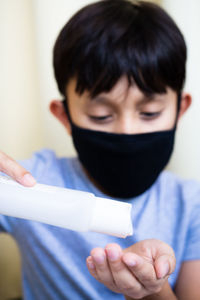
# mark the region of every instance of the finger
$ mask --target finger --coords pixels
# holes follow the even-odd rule
[[[152,263],[146,261],[136,254],[132,253],[128,252],[130,253],[125,253],[122,258],[123,262],[127,265],[130,270],[138,280],[144,288],[146,290],[154,292],[157,292],[160,287],[162,283],[161,281],[157,279],[156,273],[154,267]]]
[[[141,285],[135,277],[125,265],[121,259],[123,254],[122,250],[118,244],[110,244],[106,246],[105,250],[107,255],[108,261],[113,278],[116,285],[122,292],[122,294],[125,290],[126,294],[126,295],[131,294],[137,295],[142,292],[142,287]]]
[[[157,278],[163,278],[169,275],[175,270],[176,260],[174,252],[171,246],[163,242],[158,240],[157,243],[157,247],[155,247],[155,251],[153,256],[154,258],[154,264],[157,276]]]
[[[8,175],[21,184],[25,186],[31,186],[35,185],[36,181],[28,171],[21,166],[14,160],[3,152],[0,152],[0,171]]]
[[[96,248],[91,251],[91,257],[94,264],[98,280],[110,287],[111,289],[115,289],[116,287],[113,280],[112,274],[109,267],[104,249],[100,248]]]
[[[95,265],[91,256],[89,256],[86,260],[86,264],[90,273],[95,279],[99,280],[99,278],[96,270]]]
[[[173,250],[169,245],[162,241],[155,239],[150,239],[143,241],[139,242],[124,250],[124,253],[131,252],[138,254],[144,258],[144,260],[148,262],[148,261],[154,264],[155,272],[156,270],[157,279],[159,279],[169,275],[174,271],[176,263],[175,255]],[[169,272],[168,269],[168,262],[169,264]]]
[[[154,264],[156,272],[156,274],[158,279],[167,277],[168,276],[174,271],[176,262],[175,261],[175,256],[173,255],[161,255],[156,259]]]

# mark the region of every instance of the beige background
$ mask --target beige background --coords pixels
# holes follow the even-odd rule
[[[57,121],[53,119],[48,110],[49,101],[54,98],[60,98],[53,76],[52,67],[52,48],[57,34],[68,18],[80,7],[93,1],[79,0],[74,1],[62,0],[0,0],[0,39],[1,43],[0,52],[0,90],[1,94],[0,107],[0,149],[17,159],[30,157],[32,152],[45,147],[53,149],[60,155],[74,155],[74,151],[70,140],[67,136],[65,131]],[[200,162],[199,158],[200,146],[200,140],[199,136],[200,128],[199,116],[200,112],[200,97],[199,76],[200,60],[199,56],[200,50],[200,40],[198,32],[200,28],[200,20],[199,16],[200,6],[200,0],[191,0],[189,5],[187,0],[163,0],[162,3],[173,16],[184,33],[187,41],[189,50],[188,71],[188,77],[185,89],[192,93],[194,100],[192,107],[181,123],[178,130],[178,136],[174,155],[169,167],[174,172],[184,177],[200,179]],[[0,300],[20,295],[19,274],[19,257],[16,251],[16,244],[6,235],[1,235],[0,242]]]

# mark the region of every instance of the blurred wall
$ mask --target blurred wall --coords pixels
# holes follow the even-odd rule
[[[48,147],[54,149],[58,155],[74,155],[72,144],[64,129],[50,114],[48,106],[51,99],[60,98],[54,79],[52,67],[52,48],[57,35],[61,28],[72,14],[79,8],[93,0],[78,0],[74,1],[60,0],[0,0],[0,39],[1,43],[0,52],[0,89],[1,93],[0,108],[0,149],[17,159],[27,158],[34,151],[43,147]],[[163,5],[170,12],[184,33],[189,47],[188,73],[186,89],[192,93],[194,100],[193,106],[181,122],[178,131],[175,152],[169,168],[176,173],[184,177],[200,179],[200,163],[199,159],[200,145],[199,133],[200,129],[199,115],[200,111],[200,87],[198,81],[198,73],[200,65],[200,38],[198,34],[200,27],[200,20],[199,16],[200,6],[199,0],[191,0],[189,4],[187,0],[162,0]],[[19,275],[20,269],[19,265],[20,260],[15,243],[8,236],[2,235],[0,239],[0,299],[3,300],[20,294]]]
[[[29,156],[31,152],[44,145],[43,136],[43,128],[41,128],[41,120],[42,116],[40,110],[40,104],[41,98],[39,93],[38,84],[39,79],[35,53],[36,53],[34,26],[35,21],[33,15],[31,1],[23,0],[0,0],[0,39],[1,43],[0,52],[0,91],[1,95],[0,106],[0,149],[11,155],[15,158],[20,158],[25,156]]]
[[[200,0],[192,0],[189,2],[186,0],[162,0],[163,5],[174,19],[184,34],[188,48],[187,78],[185,88],[185,90],[192,94],[193,100],[192,106],[180,122],[177,134],[177,138],[175,150],[173,157],[169,166],[169,169],[181,176],[187,178],[195,178],[200,180],[200,161],[199,157],[200,149],[200,90],[199,78],[200,58],[200,36],[199,32],[200,28]]]

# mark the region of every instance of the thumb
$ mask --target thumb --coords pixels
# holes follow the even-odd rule
[[[176,263],[175,255],[173,254],[169,255],[165,254],[166,255],[162,255],[156,258],[155,263],[154,261],[154,266],[156,273],[157,278],[160,279],[170,275],[174,271]]]

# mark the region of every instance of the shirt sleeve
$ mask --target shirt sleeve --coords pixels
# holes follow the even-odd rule
[[[11,233],[11,227],[9,222],[9,218],[7,216],[1,215],[0,216],[0,233],[4,232],[9,233]]]
[[[3,232],[11,233],[10,232],[10,228],[9,221],[8,217],[0,214],[0,233]],[[0,176],[5,176],[5,174],[1,172],[0,171]]]
[[[194,202],[195,204],[191,212],[190,223],[187,234],[185,249],[183,259],[184,261],[191,260],[200,260],[200,185],[199,183],[197,191],[193,197],[193,204]],[[188,199],[188,201],[191,201],[192,199]]]

